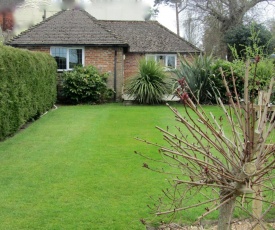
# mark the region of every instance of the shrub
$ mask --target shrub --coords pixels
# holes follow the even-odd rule
[[[139,63],[139,71],[137,75],[129,79],[126,83],[126,93],[135,98],[135,100],[142,104],[157,104],[162,102],[162,99],[165,94],[169,93],[170,88],[169,84],[167,80],[167,75],[163,66],[158,62],[151,60],[141,59]]]
[[[185,57],[180,60],[180,68],[173,70],[178,80],[184,78],[186,82],[189,86],[190,90],[198,100],[202,104],[214,102],[219,93],[214,84],[211,77],[212,73],[212,66],[213,60],[212,56],[200,55],[193,57],[192,61],[187,60]]]
[[[36,118],[52,107],[56,100],[56,62],[50,55],[39,52],[31,52],[26,50],[18,49],[6,46],[0,45],[0,140],[1,140],[10,135],[12,135],[23,125],[30,119]]]
[[[257,110],[254,101],[258,94],[248,89],[250,72],[255,78],[257,74],[257,68],[258,60],[256,59],[254,64],[255,70],[246,65],[244,80],[244,100],[235,102],[233,98],[237,92],[236,87],[230,92],[225,78],[224,82],[229,102],[226,107],[219,99],[219,107],[215,107],[215,111],[210,111],[201,105],[195,97],[191,98],[186,90],[186,82],[182,79],[178,93],[181,97],[184,108],[181,112],[175,108],[169,106],[178,124],[173,124],[173,127],[165,126],[165,128],[156,127],[163,134],[158,143],[136,138],[139,140],[158,149],[155,155],[141,153],[137,151],[135,153],[139,154],[149,160],[151,155],[152,165],[143,162],[144,168],[167,175],[172,175],[168,189],[163,189],[163,195],[154,201],[154,206],[150,206],[157,216],[164,215],[169,215],[169,219],[174,217],[179,219],[190,212],[197,214],[196,226],[200,224],[203,219],[219,210],[218,230],[231,229],[232,220],[236,209],[243,216],[249,216],[252,224],[249,229],[265,229],[265,218],[268,213],[272,214],[274,206],[274,195],[275,191],[274,180],[275,163],[274,154],[275,150],[274,137],[272,131],[275,127],[275,112],[269,112],[269,97],[275,82],[271,78],[269,89],[263,105],[258,111],[263,110],[256,115]]]
[[[272,60],[267,53],[266,54],[268,45],[265,40],[262,41],[261,37],[266,36],[265,33],[254,25],[249,30],[248,26],[246,29],[250,36],[249,38],[245,38],[247,42],[238,46],[236,44],[232,45],[228,44],[231,51],[232,56],[233,60],[232,63],[224,60],[217,60],[213,66],[212,65],[214,75],[211,76],[213,82],[214,81],[216,86],[221,93],[221,98],[223,102],[226,102],[227,98],[225,94],[226,91],[222,81],[221,73],[219,68],[221,67],[223,71],[231,91],[233,88],[231,68],[234,75],[236,86],[240,98],[243,98],[244,89],[244,85],[243,76],[245,75],[246,63],[245,65],[246,60],[250,60],[250,68],[254,70],[257,64],[257,74],[250,72],[248,77],[249,83],[249,89],[253,92],[261,90],[266,90],[270,82],[271,77],[274,71],[274,64]],[[275,99],[272,95],[271,102]]]
[[[107,82],[108,74],[106,73],[101,74],[94,66],[86,66],[84,67],[80,66],[76,66],[73,71],[68,72],[64,72],[61,77],[63,81],[63,93],[68,103],[78,104],[79,103],[102,103],[106,101],[111,98],[113,94],[112,90],[107,88]]]
[[[226,89],[224,85],[220,69],[221,68],[226,79],[228,83],[228,86],[231,91],[233,91],[233,86],[232,75],[231,71],[233,71],[233,73],[235,80],[236,88],[240,95],[238,96],[242,97],[244,84],[243,83],[244,67],[244,63],[242,62],[232,62],[234,63],[225,60],[219,59],[217,59],[213,64],[211,68],[212,68],[212,75],[210,75],[210,79],[214,82],[216,89],[220,92],[220,96],[221,100],[225,103],[227,102],[228,98],[226,94]]]

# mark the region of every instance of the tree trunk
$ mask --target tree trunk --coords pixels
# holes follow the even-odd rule
[[[179,25],[179,9],[178,6],[179,8],[178,3],[176,0],[176,21],[177,35],[180,36]]]
[[[236,198],[233,198],[220,207],[219,214],[218,226],[218,230],[230,230],[231,228],[231,222],[235,205]],[[221,203],[230,197],[227,196],[229,192],[227,191],[221,191],[221,199],[220,201]]]
[[[261,219],[262,211],[262,196],[261,187],[262,186],[259,185],[255,186],[256,193],[255,191],[254,198],[255,198],[252,203],[252,212],[255,217],[259,219]],[[254,229],[256,230],[260,230],[263,229],[260,224],[257,224]]]

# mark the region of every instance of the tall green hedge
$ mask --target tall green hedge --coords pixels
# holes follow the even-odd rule
[[[2,140],[8,136],[12,135],[23,125],[28,121],[39,116],[52,107],[56,100],[56,71],[57,67],[54,58],[47,54],[39,52],[33,52],[1,45],[0,46],[0,140]]]

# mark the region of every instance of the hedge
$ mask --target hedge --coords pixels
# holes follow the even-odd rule
[[[20,127],[30,120],[37,118],[52,107],[56,100],[56,71],[57,67],[54,58],[47,54],[39,52],[33,52],[26,50],[0,45],[0,140],[2,140],[9,136],[14,134]]]

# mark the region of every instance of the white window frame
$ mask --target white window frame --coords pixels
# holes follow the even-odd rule
[[[168,58],[166,57],[174,57],[175,59],[175,70],[177,67],[177,55],[175,54],[160,54],[156,53],[158,54],[147,54],[145,55],[146,59],[147,60],[151,59],[151,58],[155,60],[156,61],[157,61],[157,57],[160,56],[165,56],[165,64],[164,62],[165,68],[170,69],[172,68],[168,66]]]
[[[52,49],[57,48],[61,48],[66,49],[66,69],[56,69],[59,71],[69,71],[74,69],[70,68],[69,67],[69,50],[76,49],[81,49],[82,51],[82,63],[81,63],[83,67],[85,64],[85,48],[83,47],[75,47],[59,46],[53,46],[51,47],[50,48],[50,54],[53,55],[53,53]]]

